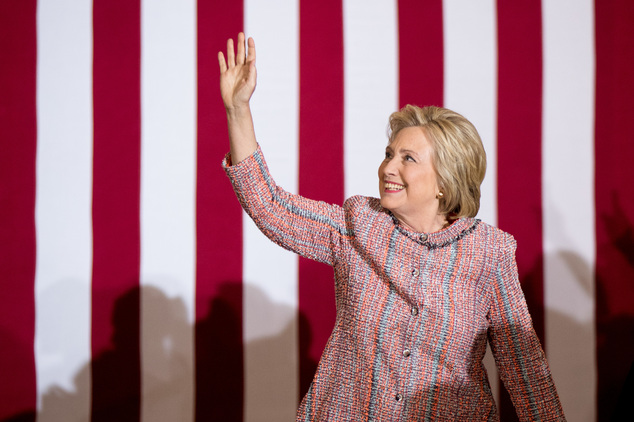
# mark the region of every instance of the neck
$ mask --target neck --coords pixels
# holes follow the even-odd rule
[[[403,218],[402,216],[395,214],[395,216],[400,223],[409,230],[420,233],[431,233],[442,230],[450,224],[446,214],[436,214],[432,216],[413,219]]]

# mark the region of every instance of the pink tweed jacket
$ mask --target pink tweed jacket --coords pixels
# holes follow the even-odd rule
[[[240,202],[262,232],[275,243],[298,254],[330,265],[334,268],[337,316],[334,328],[323,353],[312,384],[297,413],[297,421],[498,421],[499,417],[482,360],[489,341],[501,377],[510,394],[521,421],[561,421],[565,419],[549,368],[532,323],[518,279],[515,258],[516,244],[512,236],[475,219],[461,218],[442,231],[431,233],[415,233],[407,230],[374,198],[355,196],[346,200],[343,207],[311,200],[285,192],[274,184],[259,148],[253,155],[235,166],[224,166]]]

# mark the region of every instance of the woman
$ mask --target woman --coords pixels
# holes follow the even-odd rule
[[[245,53],[244,34],[239,35],[236,55],[232,40],[228,41],[227,60],[219,53],[222,95],[228,118],[230,151],[223,164],[241,204],[265,235],[286,249],[333,266],[335,274],[337,319],[312,383],[298,410],[297,420],[404,421],[435,420],[460,421],[499,420],[482,360],[489,340],[501,376],[510,393],[520,420],[565,420],[543,351],[535,334],[518,279],[514,253],[516,245],[512,236],[473,218],[479,209],[480,188],[486,165],[484,149],[476,130],[464,117],[443,108],[408,106],[390,116],[390,136],[384,159],[379,168],[380,199],[357,196],[347,199],[342,207],[310,200],[285,192],[274,184],[255,138],[249,103],[256,84],[255,45],[251,38]]]

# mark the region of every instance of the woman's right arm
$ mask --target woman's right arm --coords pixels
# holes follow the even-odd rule
[[[226,61],[222,52],[218,52],[218,57],[220,69],[220,89],[226,112],[228,124],[230,142],[231,164],[237,164],[254,153],[257,149],[257,145],[249,102],[256,86],[257,74],[255,64],[256,55],[254,42],[252,38],[248,38],[248,50],[245,52],[245,38],[244,33],[239,33],[237,41],[237,54],[234,50],[233,40],[229,39],[227,43],[227,54]]]
[[[257,149],[255,153],[236,165],[230,166],[225,162],[225,170],[232,184],[237,197],[243,208],[265,236],[280,246],[307,258],[334,266],[341,248],[343,239],[352,236],[352,230],[347,227],[343,208],[337,205],[332,205],[325,202],[312,200],[285,191],[276,185],[269,172],[261,150]]]
[[[248,38],[248,50],[245,55],[245,35],[240,33],[237,40],[237,50],[235,54],[233,40],[228,40],[226,61],[222,52],[218,53],[220,69],[220,88],[227,115],[230,143],[230,156],[226,160],[224,165],[241,205],[264,234],[270,239],[281,246],[308,258],[333,265],[335,260],[334,256],[342,236],[348,235],[342,207],[308,199],[286,192],[277,186],[270,175],[262,154],[258,149],[249,102],[256,86],[255,45],[252,38]]]

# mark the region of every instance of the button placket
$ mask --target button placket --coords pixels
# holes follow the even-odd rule
[[[418,266],[412,266],[410,273],[414,283],[413,285],[415,289],[420,287],[421,270],[423,262],[422,263],[423,256],[422,258],[419,251],[415,251],[412,255],[411,262]],[[412,332],[410,331],[407,335],[407,339],[403,347],[402,354],[403,358],[407,359],[411,356],[412,352],[410,345]],[[411,304],[410,311],[410,315],[413,317],[417,317],[419,313],[419,307],[415,304]],[[409,323],[415,325],[418,323],[412,318]],[[418,298],[415,298],[416,302],[418,302]],[[427,236],[423,234],[422,236]]]
[[[421,271],[419,267],[414,267],[413,269],[412,267],[411,274],[412,278],[419,278],[421,275]],[[417,316],[418,314],[418,308],[415,306],[411,308],[411,315],[413,316]],[[416,261],[416,259],[413,259],[413,261]],[[419,280],[414,280],[417,281]]]
[[[411,272],[412,278],[416,278],[420,276],[420,272],[419,268],[413,268]],[[411,352],[407,347],[406,345],[405,348],[402,352],[402,355],[406,358],[410,356]],[[415,306],[410,309],[410,313],[412,316],[416,316],[418,314],[418,310]]]

